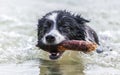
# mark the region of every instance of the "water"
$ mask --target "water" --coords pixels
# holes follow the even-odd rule
[[[116,0],[59,0],[61,1],[55,0],[0,0],[0,75],[120,75],[120,44],[120,29],[119,31],[120,23],[120,15],[119,17],[120,11],[120,1]],[[77,13],[82,14],[82,16],[90,20],[91,22],[87,25],[89,25],[98,33],[100,40],[101,44],[101,48],[105,51],[103,53],[99,54],[95,52],[89,54],[85,54],[77,52],[65,52],[62,57],[62,58],[56,61],[53,61],[49,60],[48,55],[47,53],[35,47],[35,46],[37,39],[36,30],[37,32],[37,20],[43,16],[46,13],[50,11],[56,10],[57,9],[67,9],[68,11],[72,11],[73,13]]]

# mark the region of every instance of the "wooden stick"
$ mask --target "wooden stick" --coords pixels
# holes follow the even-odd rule
[[[84,41],[80,40],[82,41],[76,40],[68,40],[70,41],[65,41],[59,45],[57,46],[59,47],[57,47],[59,51],[63,50],[61,51],[70,50],[77,51],[81,51],[85,53],[90,52],[96,50],[96,49],[98,45],[96,43]]]

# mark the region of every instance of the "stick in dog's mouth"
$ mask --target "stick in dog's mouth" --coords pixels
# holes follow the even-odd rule
[[[85,53],[86,53],[96,50],[96,49],[98,45],[96,43],[92,42],[85,41],[81,40],[70,40],[62,42],[59,46],[58,44],[58,47],[57,47],[59,51],[62,50],[60,51],[70,50],[77,51],[81,51]]]
[[[85,53],[86,53],[96,50],[96,49],[98,45],[97,44],[93,42],[89,42],[81,40],[67,40],[69,41],[64,41],[61,43],[57,45],[47,45],[39,44],[36,46],[44,50],[45,51],[49,52],[50,53],[49,58],[53,60],[57,59],[61,57],[64,51],[68,50],[77,51],[81,51]]]

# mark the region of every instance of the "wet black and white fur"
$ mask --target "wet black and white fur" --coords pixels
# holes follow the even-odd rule
[[[96,33],[93,29],[86,25],[87,21],[88,23],[89,21],[83,18],[79,15],[75,15],[70,13],[71,12],[63,11],[59,10],[61,11],[55,11],[47,13],[47,14],[40,19],[39,18],[38,25],[38,42],[37,47],[38,47],[50,53],[50,59],[56,59],[60,57],[62,55],[63,51],[58,51],[56,47],[56,45],[57,45],[66,40],[83,40],[97,43],[98,45],[99,43],[98,37]],[[46,50],[45,47],[48,46],[52,46],[49,48],[51,48],[50,50]]]

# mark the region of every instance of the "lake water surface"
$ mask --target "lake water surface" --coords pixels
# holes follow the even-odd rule
[[[120,1],[118,0],[0,0],[0,75],[120,75]],[[101,49],[104,49],[103,53],[97,54],[99,53],[94,52],[87,54],[82,53],[78,52],[66,51],[63,55],[59,60],[53,61],[49,60],[48,55],[47,53],[35,47],[37,39],[37,23],[38,19],[42,17],[45,13],[50,12],[48,11],[58,10],[62,9],[63,10],[65,9],[74,13],[77,13],[89,20],[91,21],[88,25],[92,27],[98,34],[100,39],[101,45]]]

